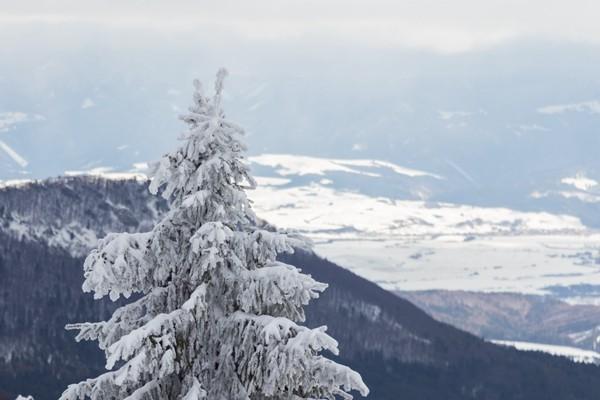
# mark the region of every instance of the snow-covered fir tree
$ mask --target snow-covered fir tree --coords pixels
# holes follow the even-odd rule
[[[226,119],[221,104],[225,69],[217,73],[214,96],[206,97],[199,82],[195,81],[193,104],[182,118],[188,128],[177,151],[164,155],[153,171],[150,192],[161,193],[170,203],[170,211],[150,232],[108,234],[86,259],[83,289],[98,298],[108,295],[112,300],[137,294],[136,300],[118,309],[108,321],[68,325],[69,329],[79,329],[77,340],[97,340],[106,355],[108,372],[67,388],[60,399],[149,399],[214,400],[321,399],[352,398],[349,392],[356,390],[367,396],[368,391],[359,374],[319,354],[326,349],[337,355],[337,342],[325,333],[326,327],[310,329],[298,324],[304,320],[303,307],[327,287],[292,266],[276,261],[277,253],[291,252],[299,239],[263,228],[251,209],[245,190],[256,186],[244,157],[245,146],[241,141],[242,129]]]

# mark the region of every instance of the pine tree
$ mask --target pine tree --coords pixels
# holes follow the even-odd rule
[[[298,324],[304,320],[303,307],[327,287],[292,266],[276,261],[277,253],[292,252],[300,239],[265,228],[254,214],[245,191],[256,186],[244,158],[245,147],[241,141],[242,129],[226,119],[221,106],[225,70],[218,71],[214,97],[205,97],[199,82],[195,81],[194,105],[181,118],[188,126],[182,146],[162,158],[153,172],[150,191],[169,200],[171,210],[150,232],[108,234],[85,260],[83,289],[98,298],[108,295],[113,301],[134,294],[139,298],[116,310],[110,319],[104,322],[72,324],[66,328],[79,330],[77,340],[96,340],[107,356],[107,373],[68,387],[60,399],[180,399],[184,400],[291,399],[351,399],[350,390],[357,390],[366,397],[368,391],[359,374],[324,357],[320,352],[326,349],[337,355],[337,342],[325,333],[326,327],[309,329]]]

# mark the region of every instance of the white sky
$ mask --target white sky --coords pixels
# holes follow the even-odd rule
[[[12,28],[16,25],[63,24],[83,24],[94,29],[127,29],[164,31],[176,34],[197,30],[214,33],[215,37],[230,36],[259,41],[277,41],[294,39],[315,41],[356,42],[369,46],[402,47],[413,47],[445,52],[459,52],[482,48],[509,40],[528,38],[600,43],[600,1],[584,0],[387,0],[210,0],[84,0],[0,0],[0,29]]]

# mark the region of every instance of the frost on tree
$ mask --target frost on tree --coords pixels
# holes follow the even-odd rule
[[[337,342],[325,332],[326,328],[309,329],[298,324],[304,320],[303,307],[327,287],[292,266],[276,261],[277,253],[292,252],[299,239],[264,229],[252,211],[245,190],[256,186],[243,155],[245,148],[241,141],[242,129],[226,119],[221,106],[225,69],[217,73],[214,97],[205,97],[199,82],[195,81],[193,104],[182,118],[188,128],[177,150],[164,156],[155,168],[150,186],[151,193],[159,192],[170,201],[170,211],[150,232],[109,234],[86,259],[83,289],[98,298],[108,295],[112,300],[137,294],[136,300],[118,309],[108,321],[68,325],[68,329],[79,329],[77,340],[97,340],[106,355],[108,373],[68,387],[60,399],[179,399],[183,400],[292,399],[350,399],[352,389],[367,396],[368,390],[357,373],[324,357],[320,352],[326,349],[337,355]]]

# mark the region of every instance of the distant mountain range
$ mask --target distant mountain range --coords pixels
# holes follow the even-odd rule
[[[278,154],[265,154],[249,158],[259,185],[250,195],[258,214],[277,226],[298,231],[314,240],[316,252],[389,290],[403,292],[437,318],[489,339],[527,341],[594,349],[600,294],[600,254],[597,245],[600,235],[575,216],[540,212],[526,212],[505,208],[462,205],[430,200],[447,182],[446,177],[379,160],[357,159],[336,159]],[[90,211],[58,225],[54,216],[54,202],[40,202],[40,208],[29,214],[28,200],[14,197],[6,207],[17,211],[5,219],[5,231],[24,239],[40,240],[67,250],[76,257],[82,256],[105,232],[147,228],[161,211],[161,201],[148,197],[148,207],[130,207],[132,200],[125,201],[126,206],[114,207],[124,201],[108,197]],[[69,193],[70,181],[107,177],[116,184],[126,178],[145,182],[144,165],[137,165],[136,172],[120,173],[103,169],[70,172],[71,178],[59,178],[64,185],[60,192]],[[578,176],[563,179],[574,190],[588,190],[595,187],[595,181]],[[1,182],[8,192],[21,187],[33,192],[39,185],[31,185],[22,180]],[[539,322],[548,315],[565,316],[551,319],[557,329],[551,329]],[[434,306],[441,297],[442,308]],[[85,198],[100,195],[92,191]],[[518,313],[513,312],[515,305],[522,308]],[[101,229],[97,227],[97,219],[102,220]],[[401,194],[399,198],[393,196],[394,191]],[[496,297],[484,293],[500,293]]]
[[[91,375],[102,368],[102,359],[92,343],[76,344],[62,326],[68,322],[105,318],[116,305],[106,301],[94,301],[80,290],[82,279],[82,256],[97,238],[110,231],[133,231],[147,229],[165,209],[164,203],[149,195],[144,182],[133,180],[109,180],[97,177],[78,176],[0,188],[0,339],[0,399],[13,399],[17,393],[34,395],[41,400],[55,398],[66,383]],[[342,361],[359,371],[372,390],[371,399],[412,399],[416,400],[459,399],[595,399],[600,389],[600,368],[593,365],[577,364],[563,358],[500,347],[435,320],[407,301],[311,253],[301,251],[285,258],[330,286],[323,296],[308,308],[308,325],[326,324],[340,343]]]
[[[133,164],[153,160],[174,143],[182,127],[176,116],[190,103],[192,78],[212,79],[217,64],[224,63],[231,71],[224,100],[230,117],[248,130],[247,142],[252,155],[289,153],[321,158],[382,160],[446,178],[413,193],[431,200],[481,206],[507,207],[520,210],[575,214],[588,225],[600,226],[599,185],[574,186],[569,179],[579,178],[594,182],[600,181],[600,162],[595,151],[600,145],[598,126],[600,119],[600,87],[595,66],[600,63],[598,45],[531,41],[506,44],[463,54],[439,54],[407,50],[351,48],[315,56],[314,49],[280,48],[268,69],[248,62],[244,49],[208,50],[206,44],[194,43],[194,51],[183,50],[180,43],[137,49],[126,57],[111,53],[97,43],[57,54],[47,51],[28,52],[26,59],[33,72],[27,75],[12,61],[0,65],[0,171],[0,179],[45,178],[69,171],[105,167],[128,170]],[[392,197],[406,199],[407,188],[393,186],[383,190]],[[0,51],[9,60],[14,59],[8,48]],[[383,186],[372,182],[364,186],[379,190]],[[102,62],[90,62],[102,54]]]
[[[435,318],[488,339],[524,342],[565,346],[596,351],[600,349],[598,341],[600,334],[600,306],[590,304],[569,304],[550,296],[523,295],[512,293],[489,293],[458,291],[436,291],[398,292],[400,296],[409,300],[420,307]],[[595,358],[600,356],[597,352]],[[597,358],[592,362],[598,362]]]
[[[505,292],[554,295],[572,302],[596,302],[595,286],[600,290],[600,256],[597,246],[600,234],[583,223],[578,216],[540,211],[520,211],[504,207],[486,207],[444,202],[435,199],[448,183],[447,177],[379,160],[361,159],[335,159],[279,154],[265,154],[249,158],[260,186],[249,194],[259,215],[277,226],[298,231],[310,237],[315,243],[317,252],[390,290],[420,290],[439,289]],[[59,228],[31,223],[32,216],[22,214],[11,221],[9,228],[28,237],[36,237],[50,228],[50,242],[64,243],[69,249],[88,248],[97,236],[94,230],[77,221]],[[120,179],[129,177],[145,180],[143,173],[147,165],[138,165],[134,172],[122,173],[101,169],[68,172],[72,175],[103,176]],[[575,190],[592,190],[596,181],[579,176],[564,179],[562,184],[571,186]],[[0,181],[0,186],[18,186],[27,181]],[[121,210],[125,219],[128,210]]]

